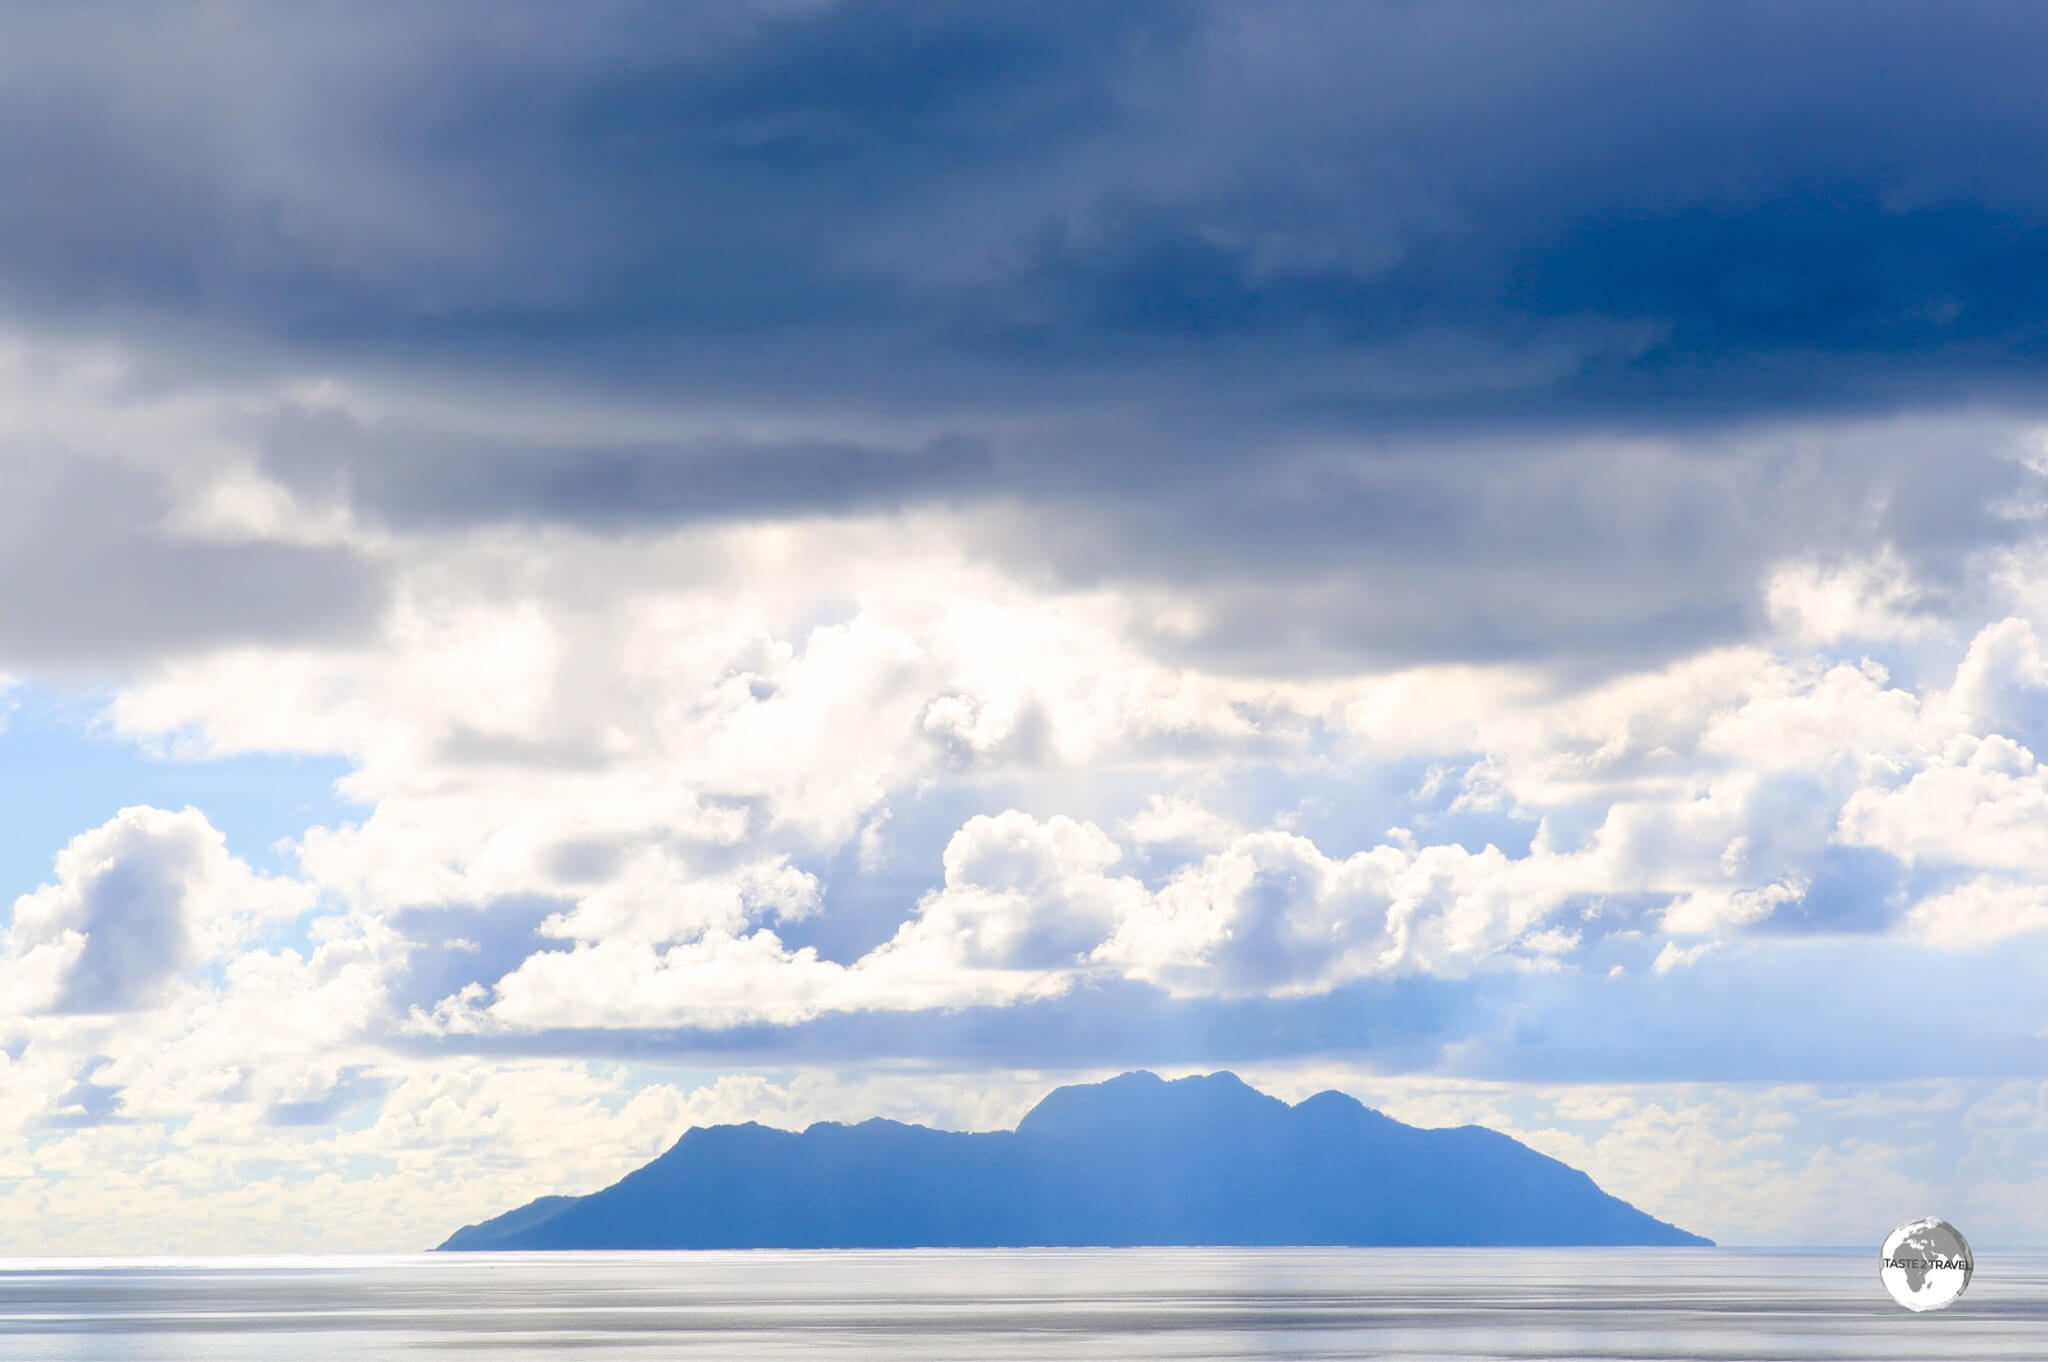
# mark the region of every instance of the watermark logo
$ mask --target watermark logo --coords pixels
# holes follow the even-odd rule
[[[1975,1260],[1963,1234],[1945,1220],[1929,1217],[1902,1224],[1886,1238],[1881,1249],[1879,1277],[1888,1293],[1899,1305],[1916,1312],[1944,1309],[1960,1297],[1969,1284]]]

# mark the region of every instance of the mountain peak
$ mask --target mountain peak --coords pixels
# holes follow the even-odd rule
[[[1062,1086],[1049,1093],[1018,1123],[1019,1135],[1081,1134],[1144,1125],[1228,1122],[1233,1125],[1286,1111],[1286,1104],[1254,1089],[1228,1070],[1167,1081],[1147,1070],[1136,1070],[1099,1083]]]

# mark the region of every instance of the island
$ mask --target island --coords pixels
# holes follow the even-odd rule
[[[1143,1246],[1708,1246],[1712,1243],[1606,1194],[1584,1173],[1482,1126],[1430,1129],[1408,1126],[1333,1090],[1289,1105],[1224,1072],[1169,1081],[1143,1071],[1052,1091],[1011,1131],[961,1133],[878,1119],[855,1124],[820,1123],[797,1134],[752,1123],[690,1129],[666,1152],[611,1186],[584,1196],[549,1196],[456,1232],[438,1247],[450,1251],[793,1248],[945,1248]]]

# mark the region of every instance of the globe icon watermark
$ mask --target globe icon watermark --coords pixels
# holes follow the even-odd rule
[[[1946,1308],[1962,1295],[1970,1281],[1975,1261],[1967,1241],[1959,1230],[1942,1219],[1930,1217],[1901,1224],[1884,1240],[1880,1256],[1880,1280],[1894,1301],[1910,1310],[1920,1312]]]

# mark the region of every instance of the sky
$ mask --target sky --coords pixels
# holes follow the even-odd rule
[[[151,3],[109,10],[21,1],[0,56],[0,633],[0,1255],[417,1250],[536,1195],[603,1187],[702,1123],[892,1119],[1003,1129],[1056,1083],[1228,1069],[1291,1101],[1334,1087],[1410,1123],[1503,1129],[1657,1216],[1729,1244],[1875,1244],[1900,1220],[1940,1213],[1982,1244],[2048,1244],[2048,96],[2048,9],[1886,3],[967,3],[717,0],[696,4]]]

